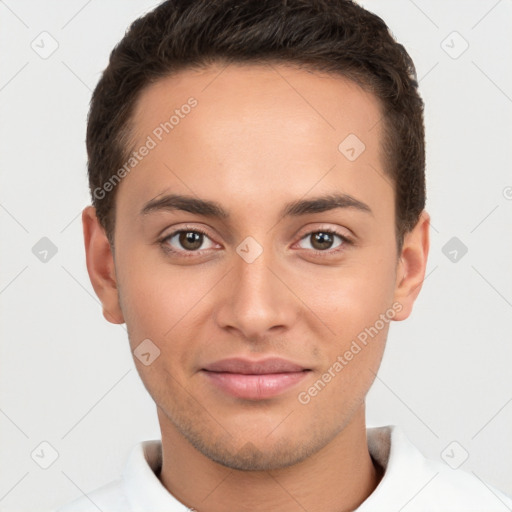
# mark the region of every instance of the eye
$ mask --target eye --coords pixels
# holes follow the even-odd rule
[[[192,229],[185,229],[174,231],[163,239],[160,241],[164,248],[172,252],[197,252],[201,249],[202,250],[210,249],[215,245],[211,239],[202,231],[196,228]],[[206,248],[202,245],[207,241]]]
[[[348,238],[333,230],[326,229],[312,232],[303,237],[299,243],[299,247],[307,249],[312,249],[317,252],[327,252],[333,248],[335,249],[329,252],[337,252],[341,246],[352,243]],[[340,242],[335,246],[336,239]],[[300,243],[306,242],[305,246]]]

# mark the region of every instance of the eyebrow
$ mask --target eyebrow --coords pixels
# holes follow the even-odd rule
[[[146,203],[139,214],[144,215],[159,211],[172,211],[179,210],[188,212],[194,214],[213,218],[228,219],[231,215],[220,204],[214,201],[201,199],[191,196],[174,194],[169,194],[164,196],[155,198]],[[294,216],[292,217],[316,213],[320,213],[340,208],[348,208],[353,209],[373,215],[372,211],[368,205],[348,194],[335,193],[321,196],[305,200],[299,200],[287,203],[281,211],[279,218]]]

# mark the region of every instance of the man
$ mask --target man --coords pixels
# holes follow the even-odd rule
[[[512,500],[472,476],[424,458],[396,427],[365,428],[365,398],[378,370],[391,321],[407,319],[424,280],[429,244],[429,216],[425,209],[423,104],[418,92],[413,62],[380,18],[347,0],[169,0],[135,22],[115,50],[92,98],[87,137],[92,205],[82,212],[88,272],[109,323],[126,323],[135,363],[144,385],[156,403],[162,439],[135,446],[121,478],[64,507],[60,511],[189,510],[216,512],[231,510],[266,511],[507,510]]]

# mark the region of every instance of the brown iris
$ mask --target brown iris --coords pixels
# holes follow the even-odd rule
[[[200,233],[188,231],[184,231],[179,234],[179,242],[181,246],[188,250],[194,250],[199,249],[202,244],[204,234]]]
[[[311,242],[312,247],[318,250],[323,250],[328,249],[332,246],[333,242],[333,234],[326,232],[318,232],[311,235],[312,244]]]

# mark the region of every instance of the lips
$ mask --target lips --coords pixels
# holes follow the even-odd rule
[[[291,388],[304,379],[311,370],[298,364],[279,358],[273,358],[257,361],[253,361],[241,358],[232,358],[218,361],[204,367],[202,372],[211,384],[222,391],[238,398],[254,400],[259,400],[276,396]]]

